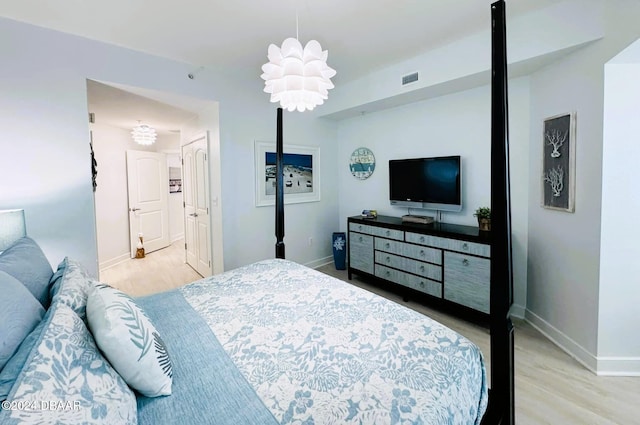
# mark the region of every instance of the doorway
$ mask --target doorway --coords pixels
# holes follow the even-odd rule
[[[115,84],[108,84],[87,80],[89,111],[95,116],[95,122],[90,125],[94,137],[97,165],[97,185],[95,197],[96,227],[100,271],[130,260],[132,243],[129,226],[130,216],[126,175],[125,150],[165,153],[169,160],[169,167],[181,167],[181,146],[191,141],[190,135],[203,133],[205,128],[212,129],[211,147],[214,158],[206,158],[209,166],[219,166],[219,145],[217,103],[195,99],[192,106],[181,96],[176,97],[177,107],[170,105],[175,95]],[[166,190],[170,193],[170,210],[169,237],[172,245],[178,243],[182,250],[183,264],[186,264],[183,193],[172,186]],[[217,228],[221,222],[219,175],[207,171],[204,175],[201,171],[195,178],[212,176],[213,184],[203,184],[214,204],[208,211],[210,224],[208,234],[211,239],[212,227]],[[137,146],[131,139],[130,130],[141,119],[158,130],[158,141],[150,148]],[[201,230],[200,245],[208,243],[210,255],[220,255],[206,262],[215,265],[222,263],[222,231],[216,232],[218,240],[214,243],[206,242],[205,234]],[[145,251],[150,252],[154,249],[147,244],[151,242],[143,230]],[[176,233],[176,222],[180,223],[180,232]],[[215,266],[213,270],[220,272],[223,268]],[[179,209],[177,213],[173,209],[176,205]],[[210,249],[219,245],[219,250]],[[154,118],[156,114],[161,118]]]
[[[187,144],[182,146],[184,216],[186,262],[202,276],[208,276],[212,274],[210,231],[211,227],[209,212],[210,199],[209,194],[209,186],[208,139],[206,132],[196,137]]]
[[[127,150],[126,155],[130,244],[131,258],[135,258],[138,247],[143,248],[148,253],[167,247],[170,243],[169,214],[169,206],[168,197],[169,193],[168,170],[166,157],[163,153],[133,150]]]

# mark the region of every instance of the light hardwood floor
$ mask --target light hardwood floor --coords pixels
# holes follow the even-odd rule
[[[100,271],[99,280],[134,296],[142,296],[174,288],[202,278],[198,273],[184,262],[184,240],[178,240],[166,248],[152,252],[140,259],[131,259]]]
[[[520,425],[550,424],[555,425],[640,425],[640,378],[622,377],[598,377],[584,368],[524,321],[515,321],[515,346],[516,422]],[[101,280],[134,296],[139,296],[170,289],[201,278],[196,272],[184,263],[183,242],[178,242],[165,249],[148,254],[146,258],[131,260],[101,272]],[[456,318],[412,301],[404,302],[400,296],[355,278],[350,283],[384,296],[429,316],[466,336],[477,344],[483,352],[489,368],[489,333],[487,329]],[[348,282],[346,271],[339,271],[331,264],[319,268],[318,270]]]

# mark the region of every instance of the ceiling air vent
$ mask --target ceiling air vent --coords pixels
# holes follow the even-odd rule
[[[415,73],[408,74],[402,77],[402,85],[405,85],[418,81],[418,72],[413,72]]]

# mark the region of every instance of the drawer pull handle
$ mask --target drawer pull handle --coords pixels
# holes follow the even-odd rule
[[[419,238],[420,242],[425,242],[425,238],[426,237],[422,236]]]
[[[467,243],[463,243],[463,246],[462,246],[464,250],[468,250],[469,248],[468,244]]]
[[[424,281],[420,281],[419,285],[420,285],[421,288],[424,288],[425,287],[425,283]]]
[[[363,242],[363,238],[361,235],[359,238],[360,243],[361,242]]]
[[[390,235],[390,231],[388,229],[386,232],[387,237],[388,236]]]
[[[391,272],[390,274],[390,271],[386,271],[385,275],[386,273],[386,276],[390,276]]]
[[[468,266],[469,265],[469,261],[467,259],[463,259],[462,262],[462,263],[464,266]]]
[[[388,249],[390,248],[390,244],[389,243],[385,243],[385,248]]]
[[[361,225],[357,228],[360,230],[364,229],[363,228]]]
[[[391,261],[391,258],[388,256],[387,255],[386,260],[388,263]]]
[[[423,272],[425,271],[425,266],[423,265],[420,266],[420,271]]]
[[[420,256],[424,257],[425,255],[425,251],[423,250],[422,249],[419,253]]]

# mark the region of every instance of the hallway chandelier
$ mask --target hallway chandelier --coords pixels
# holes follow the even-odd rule
[[[151,145],[155,142],[157,135],[155,129],[145,124],[140,124],[140,120],[138,126],[134,127],[131,132],[134,141],[139,144],[147,146]]]
[[[268,49],[268,56],[269,62],[263,65],[261,78],[265,80],[265,86],[264,91],[271,94],[270,102],[280,102],[281,106],[289,111],[297,110],[301,112],[314,109],[316,105],[321,105],[328,96],[328,90],[334,88],[330,78],[336,75],[336,71],[328,66],[326,62],[328,55],[328,51],[323,51],[319,42],[311,39],[304,48],[298,40],[298,18],[296,10],[296,38],[286,38],[281,47],[271,44]]]

